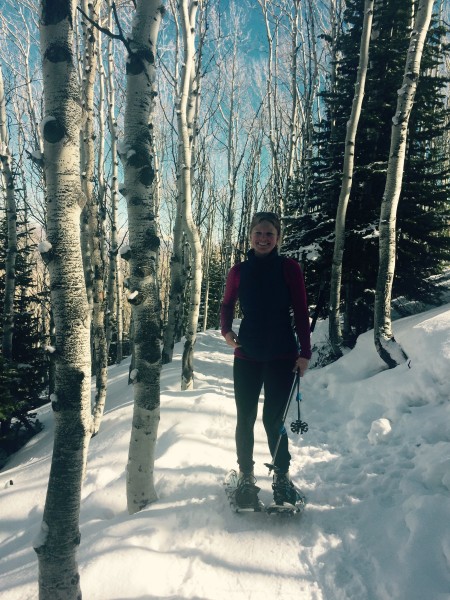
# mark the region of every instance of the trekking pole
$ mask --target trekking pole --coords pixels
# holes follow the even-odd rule
[[[291,402],[293,394],[296,388],[299,389],[300,373],[297,369],[296,374],[286,405],[283,415],[279,435],[272,460],[272,463],[265,463],[265,465],[269,470],[269,476],[272,470],[276,470],[275,461],[281,441],[282,437],[286,432],[285,426],[285,422]]]
[[[300,407],[300,403],[302,400],[302,395],[300,389],[300,378],[298,378],[297,383],[297,393],[296,397],[298,413],[298,417],[297,420],[291,423],[290,428],[293,433],[300,434],[298,433],[305,434],[308,430],[308,423],[301,421]]]

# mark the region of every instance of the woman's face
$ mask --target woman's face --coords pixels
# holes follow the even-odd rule
[[[263,221],[252,228],[250,235],[250,241],[251,247],[254,251],[256,256],[262,257],[267,255],[276,247],[278,240],[278,235],[277,230],[269,221]]]

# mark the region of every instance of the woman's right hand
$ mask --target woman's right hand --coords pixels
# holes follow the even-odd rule
[[[239,348],[240,346],[239,340],[237,335],[232,331],[229,331],[225,336],[226,343],[233,348]]]

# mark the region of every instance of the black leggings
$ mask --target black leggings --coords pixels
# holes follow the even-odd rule
[[[281,432],[281,439],[276,458],[275,464],[283,474],[288,471],[291,457],[288,450],[288,439],[286,430],[280,431],[282,427],[282,419],[295,376],[293,369],[295,363],[292,359],[288,360],[276,360],[265,362],[255,362],[235,357],[233,369],[235,398],[237,413],[236,440],[237,460],[241,471],[247,473],[253,471],[254,426],[257,416],[259,395],[264,384],[264,391],[263,424],[266,432],[270,452],[272,458]]]

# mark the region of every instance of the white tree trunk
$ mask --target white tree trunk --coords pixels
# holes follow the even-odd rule
[[[298,117],[298,102],[297,79],[297,64],[298,42],[298,25],[300,6],[300,0],[294,0],[293,5],[293,13],[291,19],[291,62],[290,66],[291,72],[291,92],[292,98],[290,122],[289,123],[289,140],[287,156],[286,179],[284,186],[284,198],[287,199],[289,194],[294,174],[294,168],[297,144],[300,135]]]
[[[204,271],[205,275],[205,287],[204,306],[203,325],[202,329],[205,333],[209,324],[209,302],[210,280],[209,273],[210,275],[210,267],[213,254],[213,234],[216,208],[213,204],[213,200],[211,197],[210,202],[210,206],[208,218],[208,224],[204,243],[205,247],[204,259],[205,259]]]
[[[385,189],[381,207],[379,229],[379,266],[375,298],[374,333],[375,345],[380,356],[391,369],[407,359],[406,354],[394,338],[391,325],[391,305],[392,289],[395,271],[396,237],[396,214],[401,191],[407,140],[407,133],[409,118],[414,102],[424,44],[431,20],[433,0],[420,0],[418,6],[406,60],[402,86],[398,91],[398,98],[396,112],[392,120],[391,140]]]
[[[114,314],[116,327],[116,364],[120,364],[123,357],[123,339],[122,274],[120,262],[118,259],[119,249],[118,229],[119,225],[119,167],[117,151],[118,136],[116,114],[116,94],[114,76],[115,66],[113,52],[113,40],[110,36],[107,41],[108,65],[107,79],[108,109],[108,121],[110,140],[112,168],[110,185],[111,195],[110,224],[111,232],[108,279],[108,313],[107,344],[108,350],[111,337],[111,321]],[[111,32],[113,28],[113,17],[112,0],[108,0],[108,27]]]
[[[313,0],[308,0],[307,5],[300,13],[302,17],[301,46],[300,50],[302,59],[301,63],[305,90],[302,95],[301,107],[302,111],[301,138],[302,149],[301,156],[301,168],[303,172],[303,207],[307,206],[310,199],[310,189],[313,179],[312,161],[314,153],[314,148],[313,144],[315,121],[317,117],[317,94],[319,89],[320,71],[315,20],[321,20],[316,15],[317,3]],[[332,44],[336,44],[333,36],[333,25],[335,0],[329,1],[331,33]],[[332,72],[335,68],[331,57],[326,61],[331,64]],[[303,32],[306,28],[306,38]],[[334,76],[330,76],[331,83]],[[302,75],[299,76],[301,82]]]
[[[198,108],[198,87],[196,83],[195,44],[195,30],[197,10],[202,0],[180,0],[179,6],[184,45],[184,55],[179,102],[177,108],[177,115],[179,142],[178,162],[179,174],[179,198],[182,208],[182,223],[190,248],[192,257],[189,308],[185,334],[186,339],[183,352],[181,385],[181,389],[191,389],[193,385],[193,355],[197,332],[200,306],[202,271],[202,251],[199,234],[192,216],[192,143],[194,138],[193,123],[196,112],[192,109],[195,104]]]
[[[345,244],[345,226],[347,209],[351,191],[353,174],[356,135],[363,101],[369,56],[369,48],[372,25],[374,0],[366,0],[364,6],[364,16],[360,47],[360,54],[355,89],[350,118],[347,125],[345,144],[342,181],[335,223],[335,239],[331,273],[330,290],[329,331],[331,345],[336,356],[342,356],[342,335],[340,323],[340,310],[343,257]]]
[[[95,165],[95,149],[94,144],[95,134],[94,123],[95,119],[94,88],[97,78],[97,47],[99,34],[97,28],[89,22],[83,20],[84,44],[84,55],[82,89],[84,120],[82,151],[83,164],[82,169],[82,180],[83,188],[86,198],[86,204],[84,210],[87,228],[87,240],[89,264],[84,266],[92,289],[92,329],[93,353],[96,383],[96,391],[93,412],[93,435],[98,433],[105,406],[107,386],[107,351],[105,327],[105,307],[104,270],[102,251],[102,226],[97,196],[94,191]],[[100,0],[89,1],[83,0],[83,11],[95,22],[99,20]]]
[[[7,127],[7,120],[5,94],[2,70],[0,65],[0,178],[3,182],[6,195],[7,246],[5,262],[5,282],[3,316],[2,356],[8,361],[12,360],[14,323],[15,318],[14,311],[15,283],[17,248],[17,216],[15,194],[15,185],[12,170],[12,159],[9,147],[9,139]]]
[[[246,31],[247,19],[252,19],[245,12],[245,7],[230,2],[229,16],[225,28],[230,30],[230,41],[223,48],[219,45],[218,57],[219,73],[218,89],[217,94],[221,99],[218,107],[225,125],[224,139],[227,155],[227,168],[228,198],[224,207],[223,225],[222,258],[223,281],[222,296],[225,288],[226,277],[235,260],[235,253],[234,249],[236,241],[235,228],[239,220],[236,213],[238,204],[239,187],[238,182],[241,177],[243,163],[251,137],[257,124],[264,101],[260,104],[253,117],[251,124],[245,123],[244,99],[247,93],[249,71],[244,68],[239,52],[242,39]],[[220,40],[221,35],[218,23],[216,34]]]
[[[41,246],[41,253],[49,268],[52,304],[56,331],[56,389],[51,399],[55,418],[54,448],[41,531],[34,544],[39,560],[39,596],[41,600],[68,600],[81,598],[80,584],[76,556],[80,539],[79,524],[80,497],[87,445],[91,429],[90,392],[90,316],[85,287],[80,242],[80,213],[84,198],[81,187],[79,137],[81,125],[81,103],[73,50],[73,25],[75,17],[75,3],[70,0],[49,1],[42,0],[40,25],[45,107],[45,116],[41,125],[44,139],[44,163],[47,185],[47,244]]]
[[[267,62],[267,74],[266,91],[268,118],[268,130],[267,134],[271,153],[271,178],[268,202],[270,208],[280,212],[282,218],[285,212],[285,199],[282,192],[281,179],[281,161],[279,139],[280,133],[277,121],[277,103],[278,88],[276,72],[277,66],[277,62],[276,57],[278,49],[278,19],[275,19],[272,32],[268,5],[272,4],[267,0],[258,0],[262,10],[265,23],[268,45]]]
[[[168,318],[164,333],[164,341],[162,353],[162,363],[167,364],[171,362],[173,357],[174,344],[177,340],[177,333],[180,329],[180,322],[182,317],[184,294],[184,283],[182,263],[182,231],[181,202],[177,201],[177,210],[173,232],[173,243],[172,254],[170,264],[170,290],[168,314]]]
[[[155,177],[151,137],[153,129],[155,65],[158,32],[164,8],[160,0],[138,0],[129,45],[131,52],[128,57],[126,103],[124,126],[124,142],[120,149],[124,170],[125,194],[127,202],[129,233],[129,255],[130,269],[129,286],[134,332],[134,368],[131,374],[134,392],[134,409],[127,469],[127,501],[129,514],[133,514],[157,499],[153,478],[154,452],[160,415],[160,373],[161,365],[159,295],[156,266],[159,241],[155,217],[152,191]]]
[[[173,230],[172,249],[170,264],[170,286],[167,323],[164,330],[162,356],[162,363],[167,364],[171,362],[173,357],[174,344],[181,338],[181,322],[184,302],[185,280],[183,275],[182,244],[183,235],[182,222],[182,208],[179,196],[177,199],[176,211]],[[180,42],[181,35],[175,0],[169,0],[174,21],[175,29],[174,74],[172,78],[175,98],[179,97],[179,64]]]

